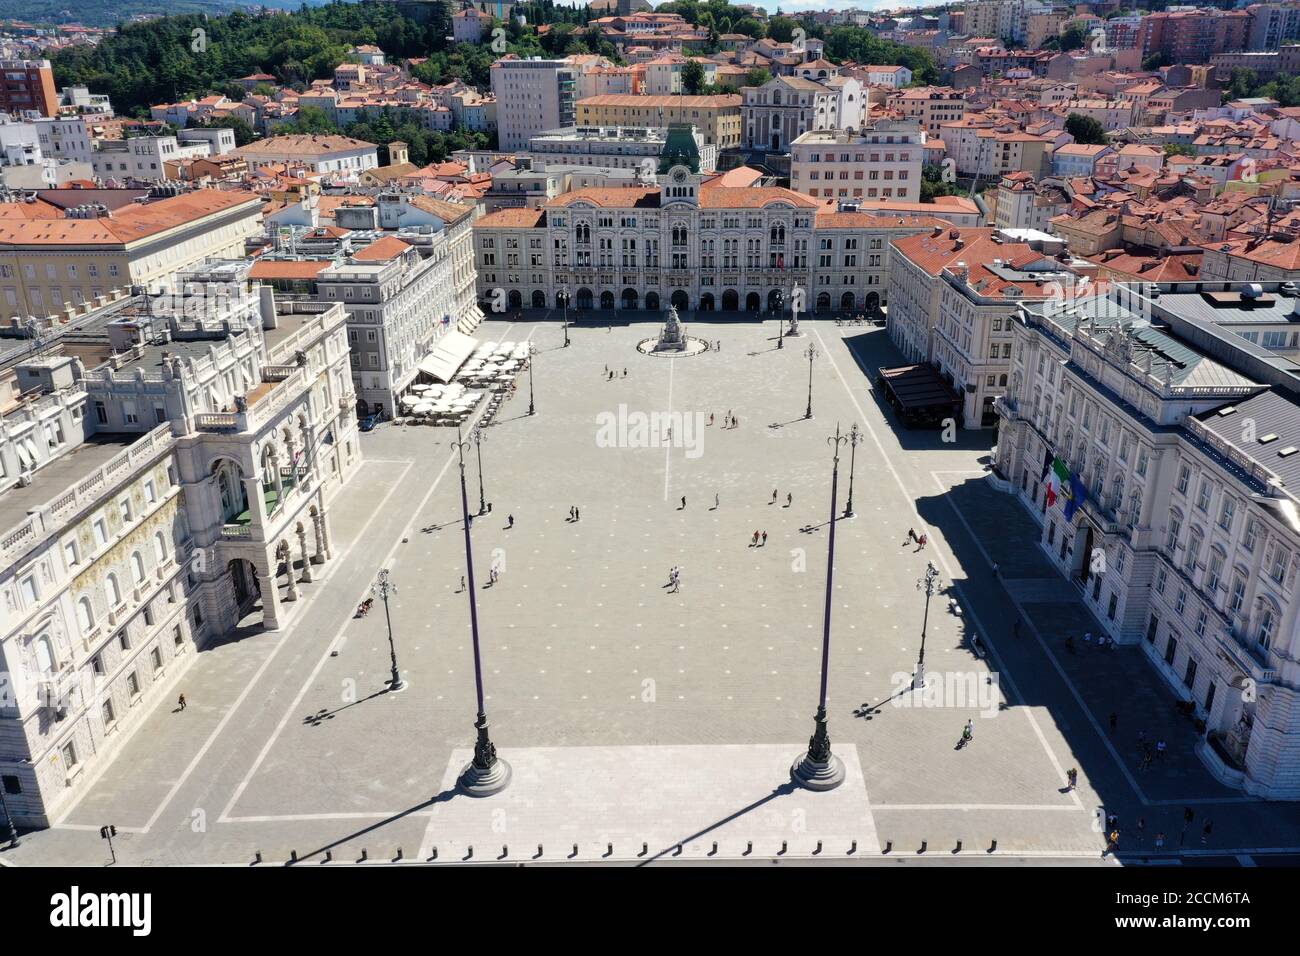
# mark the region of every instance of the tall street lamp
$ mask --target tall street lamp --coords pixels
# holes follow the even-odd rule
[[[473,759],[463,769],[457,781],[458,790],[470,796],[487,796],[499,792],[507,786],[511,777],[511,766],[496,755],[496,749],[489,736],[488,720],[485,708],[477,611],[477,605],[465,471],[464,454],[469,443],[462,440],[458,429],[459,468],[470,615],[477,702],[476,737]]]
[[[389,607],[389,594],[396,594],[397,588],[390,581],[388,569],[381,569],[375,582],[372,586],[372,592],[381,597],[384,605],[390,650],[391,672],[388,688],[390,692],[397,692],[405,689],[406,685],[400,676],[395,649],[394,638]]]
[[[826,439],[834,450],[830,510],[830,525],[825,597],[819,702],[815,718],[815,729],[806,752],[791,766],[791,777],[795,783],[810,790],[825,791],[839,786],[845,780],[845,769],[842,761],[832,751],[827,725],[826,704],[830,644],[836,514],[836,502],[839,449],[848,439],[841,436],[838,424],[835,436]]]
[[[564,348],[570,347],[569,330],[569,326],[567,316],[567,312],[569,301],[569,297],[567,292],[562,292],[558,295],[563,307]]]
[[[0,812],[3,812],[9,833],[9,841],[7,849],[15,849],[21,844],[13,817],[5,799],[3,783],[0,783]]]
[[[926,632],[928,624],[928,611],[930,599],[939,587],[939,572],[932,562],[928,562],[926,570],[922,578],[917,581],[917,589],[924,592],[925,598],[920,650],[917,668],[911,684],[912,689],[924,688],[925,684],[924,656]]]
[[[531,416],[535,414],[535,410],[533,386],[533,378],[535,361],[535,357],[538,353],[536,347],[530,342],[528,347],[529,365],[529,400],[528,415]]]
[[[803,354],[809,359],[808,401],[804,419],[809,419],[813,418],[812,401],[813,362],[820,354],[814,345],[810,344]]]
[[[783,315],[785,298],[784,294],[781,290],[777,290],[776,307],[776,319],[778,327],[777,340],[778,338],[778,349],[782,349],[784,340],[784,319]]]
[[[856,448],[863,439],[855,422],[852,427],[849,439],[851,450],[851,457],[850,480],[848,497],[843,517],[850,518],[854,517],[853,504],[853,497],[855,466]]]
[[[477,455],[478,472],[480,499],[478,515],[486,514],[486,506],[484,490],[481,450],[481,445],[487,438],[484,428],[480,425],[474,428],[472,435]]]

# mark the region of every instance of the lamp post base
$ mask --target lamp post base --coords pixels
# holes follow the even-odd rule
[[[466,795],[476,797],[486,797],[501,791],[509,784],[512,774],[510,765],[496,755],[496,749],[489,736],[486,713],[479,713],[476,723],[477,735],[473,760],[464,767],[457,781],[457,790]]]
[[[806,789],[816,791],[826,791],[834,789],[844,782],[846,773],[844,765],[840,758],[832,753],[826,761],[816,761],[806,752],[792,764],[790,774],[794,783]]]
[[[819,705],[815,718],[815,729],[806,752],[791,765],[791,778],[796,784],[810,790],[826,791],[836,788],[845,781],[845,769],[843,763],[832,751],[828,731],[825,709]]]
[[[466,765],[457,780],[457,790],[470,797],[485,797],[497,793],[506,788],[512,778],[512,769],[506,761],[498,757],[486,768],[480,767],[473,761]]]

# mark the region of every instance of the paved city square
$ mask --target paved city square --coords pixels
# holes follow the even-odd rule
[[[490,512],[472,522],[483,675],[493,742],[515,773],[506,791],[480,800],[456,794],[453,784],[474,743],[474,678],[455,431],[387,424],[362,439],[367,464],[332,506],[335,555],[280,633],[254,633],[205,649],[182,680],[188,708],[161,706],[60,822],[4,856],[7,864],[102,863],[101,825],[118,826],[117,857],[130,864],[235,864],[360,860],[562,862],[770,858],[868,859],[961,854],[1079,862],[1101,860],[1104,814],[1119,815],[1123,857],[1149,854],[1157,831],[1177,850],[1185,805],[1197,808],[1184,849],[1229,857],[1288,850],[1300,843],[1300,811],[1243,798],[1213,781],[1192,753],[1193,735],[1135,649],[1062,658],[1060,637],[1088,625],[1071,587],[1042,561],[1020,506],[991,488],[985,467],[992,433],[962,433],[945,445],[939,433],[898,430],[869,387],[876,366],[899,363],[883,332],[810,321],[778,351],[772,322],[687,322],[687,333],[721,346],[684,359],[641,355],[635,347],[658,323],[574,325],[568,349],[558,322],[487,321],[479,339],[533,342],[536,415],[528,416],[528,374],[464,462],[470,512],[479,510],[479,467]],[[849,773],[839,790],[817,794],[792,787],[788,766],[807,746],[817,705],[833,451],[827,439],[858,424],[862,441],[840,447],[838,507],[843,512],[852,479],[854,518],[837,522],[829,691],[830,735]],[[359,620],[352,613],[382,566],[398,589],[388,604],[404,690],[388,693],[389,651],[383,602]],[[940,590],[930,602],[924,661],[934,690],[923,698],[906,692],[919,655],[924,598],[917,586],[929,560],[940,570]],[[1147,772],[1137,770],[1137,732],[1169,739],[1169,757]],[[639,423],[658,412],[675,430],[656,444]],[[1201,847],[1201,820],[1214,819],[1213,842]],[[1078,790],[1064,790],[1068,768],[1081,771]],[[909,527],[929,536],[923,551],[908,539]],[[813,419],[806,420],[811,347]],[[956,747],[968,718],[975,739]]]

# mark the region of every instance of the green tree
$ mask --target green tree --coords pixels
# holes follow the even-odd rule
[[[683,69],[682,78],[683,92],[689,95],[699,95],[705,87],[705,73],[703,65],[697,60],[693,59],[687,61]]]
[[[748,71],[744,85],[749,86],[761,86],[772,79],[772,75],[767,69],[757,67]]]
[[[1071,113],[1065,123],[1065,131],[1074,137],[1076,143],[1086,145],[1105,145],[1108,141],[1105,131],[1100,122],[1094,118],[1076,113]]]

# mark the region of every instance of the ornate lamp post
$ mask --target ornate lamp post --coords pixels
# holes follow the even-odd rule
[[[464,457],[469,442],[462,440],[458,429],[459,468],[467,575],[476,688],[477,714],[475,725],[477,733],[473,760],[462,770],[457,782],[458,789],[470,796],[489,796],[507,787],[511,777],[511,765],[497,756],[495,746],[490,740],[484,698],[476,597]]]
[[[535,414],[535,410],[533,386],[533,373],[535,361],[535,356],[539,353],[535,346],[529,343],[528,351],[529,359],[529,400],[528,415],[531,416]]]
[[[795,783],[808,789],[821,791],[833,789],[844,781],[845,771],[843,763],[832,751],[827,725],[826,704],[830,644],[836,514],[836,502],[839,449],[848,439],[840,435],[838,424],[835,436],[827,439],[834,449],[832,477],[829,533],[819,700],[818,708],[815,717],[815,728],[807,751],[791,766],[791,777]]]
[[[481,444],[488,438],[482,425],[474,427],[472,435],[477,455],[480,501],[478,515],[482,516],[486,512],[481,451]]]
[[[564,347],[570,347],[569,330],[569,325],[567,317],[567,312],[569,301],[569,296],[567,292],[562,292],[557,295],[563,304],[563,311]]]
[[[397,588],[390,582],[388,569],[381,569],[371,591],[383,599],[390,648],[391,674],[389,682],[389,692],[397,692],[405,689],[406,685],[400,676],[395,649],[394,638],[389,607],[389,594],[396,594]]]
[[[812,403],[813,362],[820,354],[814,345],[810,344],[803,354],[809,359],[808,401],[804,419],[809,419],[813,418]]]
[[[856,423],[854,423],[849,437],[849,444],[851,448],[851,457],[850,480],[848,497],[843,517],[850,518],[854,517],[853,504],[853,496],[855,465],[856,448],[863,440]]]
[[[938,590],[939,582],[939,573],[932,562],[928,562],[926,570],[922,578],[917,581],[917,589],[924,592],[925,598],[920,650],[917,669],[913,677],[911,685],[912,689],[924,688],[925,682],[924,655],[926,632],[928,624],[928,609],[931,596]]]
[[[5,799],[3,785],[0,785],[0,810],[3,814],[9,831],[9,841],[7,849],[15,849],[21,845],[13,818]]]

